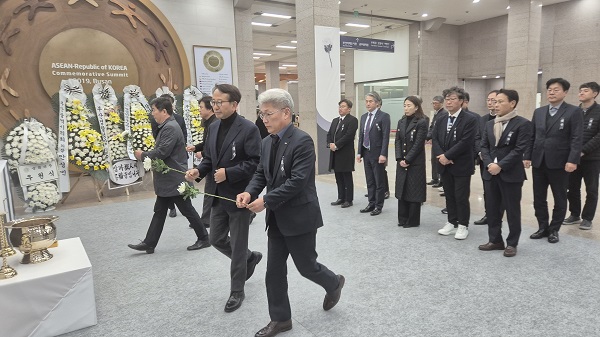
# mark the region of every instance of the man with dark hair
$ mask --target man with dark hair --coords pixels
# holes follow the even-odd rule
[[[381,214],[387,189],[385,166],[387,161],[389,141],[390,127],[391,122],[388,114],[379,109],[381,102],[381,98],[377,92],[370,92],[365,97],[367,112],[361,116],[358,151],[356,160],[359,164],[364,158],[364,163],[368,194],[368,206],[360,210],[361,213],[369,213],[373,216]]]
[[[431,122],[429,126],[428,133],[426,139],[428,144],[431,144],[432,136],[433,129],[435,125],[437,120],[445,113],[447,113],[444,108],[444,98],[441,96],[435,96],[432,101],[432,105],[434,109],[434,114],[431,119]],[[442,187],[442,182],[441,182],[439,174],[437,170],[438,164],[437,160],[433,154],[433,146],[431,149],[431,160],[432,180],[426,184],[431,185],[434,187]]]
[[[486,125],[490,120],[494,120],[496,116],[495,105],[496,101],[495,100],[498,90],[493,90],[488,93],[486,101],[487,106],[489,114],[484,115],[479,117],[479,129],[476,138],[475,143],[477,156],[476,159],[476,164],[479,165],[482,182],[485,183],[485,179],[483,178],[486,168],[483,164],[481,153],[481,148],[483,136],[486,128]],[[487,224],[487,201],[485,192],[484,188],[483,198],[484,196],[484,202],[485,212],[483,217],[479,220],[474,221],[474,225],[483,225]]]
[[[352,171],[354,171],[354,155],[355,151],[354,144],[355,135],[358,128],[358,122],[357,118],[351,115],[350,112],[353,105],[351,101],[347,99],[343,99],[338,103],[339,107],[339,117],[333,119],[327,135],[327,146],[330,151],[329,171],[334,170],[338,192],[338,199],[330,204],[336,206],[341,205],[341,208],[346,208],[352,206],[354,193]]]
[[[438,234],[447,236],[453,234],[456,240],[463,240],[467,238],[470,213],[470,205],[469,201],[471,176],[474,172],[473,152],[478,119],[471,113],[462,111],[462,105],[465,98],[463,89],[456,87],[445,90],[445,103],[448,114],[441,117],[434,127],[432,138],[434,153],[439,162],[438,168],[441,174],[444,187],[448,217],[448,221],[442,229],[438,230]]]
[[[200,221],[200,217],[193,206],[190,198],[184,199],[178,191],[178,187],[185,182],[184,176],[180,173],[171,170],[165,174],[160,173],[154,174],[154,189],[157,196],[154,207],[154,213],[145,239],[139,244],[131,244],[127,246],[134,250],[145,251],[149,254],[153,253],[161,235],[167,214],[168,206],[173,203],[178,207],[184,217],[186,217],[197,235],[197,242],[193,245],[186,248],[190,251],[209,247],[208,233]],[[166,165],[176,170],[185,171],[187,167],[187,156],[183,134],[181,128],[177,124],[173,116],[172,104],[168,98],[158,97],[152,103],[152,115],[158,124],[158,131],[154,149],[146,152],[137,149],[133,152],[138,160],[142,160],[146,158],[163,160]]]
[[[486,209],[488,216],[488,243],[478,246],[481,251],[504,250],[504,256],[511,257],[516,255],[521,231],[521,202],[523,182],[526,178],[525,170],[522,162],[523,156],[531,147],[532,123],[526,119],[517,115],[516,107],[520,98],[515,90],[502,89],[494,93],[494,117],[487,122],[484,129],[480,147],[482,162],[485,168],[482,172],[486,199]],[[502,220],[504,209],[506,209],[509,231],[505,247],[502,235]]]
[[[195,153],[196,158],[200,159],[203,157],[204,145],[207,138],[209,127],[216,118],[211,104],[212,96],[203,96],[199,102],[199,109],[202,122],[201,122],[204,129],[201,142],[197,144],[187,146],[186,151]],[[203,207],[201,219],[205,227],[210,227],[210,212],[214,198],[205,194],[203,197]],[[205,184],[204,191],[206,192],[214,189],[214,180],[213,173],[210,172],[207,179],[205,179]]]
[[[540,239],[546,236],[551,244],[559,242],[559,231],[566,214],[567,202],[568,174],[577,169],[581,157],[582,141],[583,114],[580,108],[564,102],[571,84],[563,78],[552,78],[546,82],[548,105],[535,109],[533,116],[533,140],[532,149],[524,158],[525,167],[533,166],[533,186],[535,215],[540,229],[531,235],[530,239]],[[547,197],[549,185],[554,199],[554,206],[551,222],[549,217]]]
[[[258,129],[252,122],[238,115],[237,109],[241,98],[239,88],[229,84],[219,84],[214,87],[211,104],[218,119],[210,125],[201,164],[187,172],[186,179],[192,181],[199,177],[203,178],[213,172],[214,183],[208,193],[230,199],[235,199],[238,194],[244,191],[256,170],[260,157],[260,146],[261,140]],[[210,243],[219,251],[231,259],[230,268],[230,277],[231,281],[230,294],[224,309],[225,312],[232,312],[238,309],[245,298],[244,287],[246,282],[252,275],[263,254],[259,252],[253,252],[248,249],[249,226],[251,221],[251,211],[236,207],[237,203],[214,197],[211,210],[211,220]]]
[[[579,228],[584,230],[588,230],[592,228],[592,221],[596,211],[598,200],[598,186],[600,170],[600,106],[594,101],[600,91],[600,85],[595,82],[589,82],[581,85],[579,89],[579,95],[580,107],[583,111],[583,128],[581,158],[579,166],[569,176],[568,195],[570,216],[564,220],[563,224],[568,225],[581,222]],[[584,180],[586,187],[586,197],[585,204],[581,212],[581,180]]]

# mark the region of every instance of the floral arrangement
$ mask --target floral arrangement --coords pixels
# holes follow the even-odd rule
[[[101,134],[97,131],[93,129],[89,120],[91,113],[85,106],[81,100],[68,98],[66,100],[67,123],[69,159],[71,163],[87,171],[94,171],[103,170],[109,167],[105,157],[105,150]]]
[[[203,140],[204,127],[201,118],[199,104],[197,100],[190,100],[190,108],[191,132],[192,144],[197,144],[202,142]]]
[[[31,185],[26,187],[27,191],[26,195],[28,197],[26,201],[29,210],[36,211],[38,210],[47,211],[54,209],[54,205],[55,205],[61,200],[61,195],[58,190],[57,185],[53,182],[44,182],[37,184]]]
[[[130,119],[131,140],[133,149],[140,149],[143,151],[149,151],[155,146],[155,140],[152,134],[152,129],[148,113],[139,102],[132,102],[131,107],[131,111],[132,111]]]
[[[203,95],[198,89],[193,86],[191,86],[184,90],[183,101],[183,115],[188,132],[187,139],[192,144],[200,144],[203,140],[204,126],[201,118],[199,102],[202,99]]]
[[[128,133],[124,131],[124,123],[121,115],[118,110],[117,98],[113,88],[109,85],[96,84],[92,92],[97,115],[101,131],[104,137],[105,146],[107,149],[106,153],[108,162],[113,163],[118,160],[129,159],[127,148],[127,137]]]

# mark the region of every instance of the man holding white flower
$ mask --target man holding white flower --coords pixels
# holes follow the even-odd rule
[[[207,231],[201,222],[199,215],[193,206],[189,198],[184,199],[177,189],[185,180],[184,175],[171,169],[167,174],[154,174],[154,188],[157,196],[154,208],[154,213],[145,239],[139,244],[129,244],[129,248],[152,254],[160,238],[167,214],[169,204],[174,203],[179,209],[182,215],[188,219],[197,236],[196,243],[186,248],[190,251],[210,247]],[[187,170],[187,156],[183,132],[173,117],[173,109],[169,98],[159,97],[152,102],[152,115],[158,124],[158,132],[154,149],[150,151],[135,150],[134,154],[138,160],[151,159],[161,159],[167,166],[176,170],[183,171]]]

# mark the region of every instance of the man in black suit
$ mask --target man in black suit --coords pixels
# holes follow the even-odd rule
[[[477,156],[475,161],[477,165],[479,165],[482,183],[485,184],[484,174],[488,169],[483,165],[483,161],[481,155],[481,148],[482,144],[483,136],[485,132],[487,122],[496,118],[495,105],[496,101],[495,100],[498,90],[493,90],[488,93],[486,102],[488,110],[488,114],[479,117],[479,127],[475,142]],[[483,225],[487,224],[487,201],[485,191],[485,187],[483,192],[485,212],[483,217],[479,220],[474,221],[474,225]],[[515,102],[518,103],[518,100]]]
[[[569,175],[568,197],[570,214],[569,218],[565,219],[563,224],[574,224],[580,222],[579,228],[583,230],[587,230],[591,229],[598,202],[598,186],[600,170],[600,106],[594,101],[600,91],[600,85],[595,82],[589,82],[581,85],[579,89],[579,93],[580,107],[583,111],[583,133],[581,157],[581,161],[576,170]],[[586,186],[586,197],[585,204],[581,212],[581,182],[583,178]]]
[[[342,275],[336,275],[325,266],[317,262],[316,241],[317,230],[323,223],[315,183],[315,153],[314,142],[308,134],[294,126],[291,121],[294,103],[291,96],[287,91],[280,89],[270,89],[260,94],[258,100],[261,111],[261,115],[271,136],[262,140],[262,156],[254,177],[244,192],[237,196],[238,207],[247,208],[256,213],[266,210],[266,220],[268,240],[268,251],[266,281],[267,296],[271,322],[255,334],[256,337],[270,337],[292,328],[291,311],[287,290],[287,259],[290,254],[301,275],[323,287],[326,292],[323,304],[323,310],[329,310],[335,306],[339,300],[345,280]],[[266,186],[266,194],[258,197]]]
[[[548,236],[548,242],[555,243],[559,241],[558,233],[566,214],[567,202],[568,175],[576,169],[580,161],[582,146],[582,139],[583,115],[581,109],[564,101],[571,84],[563,78],[552,78],[546,82],[548,105],[535,109],[533,116],[533,145],[528,157],[526,154],[524,164],[526,168],[533,165],[533,186],[535,215],[540,229],[531,235],[530,239],[540,239]],[[554,197],[554,208],[550,222],[547,202],[548,186],[550,186]]]
[[[355,151],[354,144],[355,135],[358,128],[358,119],[350,114],[353,105],[350,100],[344,99],[338,103],[340,117],[334,118],[331,124],[327,137],[327,145],[330,150],[329,171],[334,170],[338,192],[338,199],[330,204],[334,206],[341,205],[341,208],[346,208],[352,206],[354,193],[352,171],[354,171],[354,155]]]
[[[427,144],[431,145],[432,139],[432,135],[433,129],[437,120],[446,112],[443,107],[444,103],[444,98],[441,96],[435,96],[432,101],[432,105],[434,109],[434,114],[432,117],[431,122],[429,126],[428,133],[426,138]],[[431,149],[431,160],[432,180],[426,184],[436,188],[442,187],[442,183],[440,179],[440,176],[437,170],[438,164],[437,158],[433,154],[433,146]]]
[[[448,221],[442,229],[438,230],[439,235],[449,235],[454,234],[455,239],[462,240],[467,239],[470,213],[470,205],[469,201],[471,176],[474,172],[473,152],[478,119],[470,112],[462,111],[461,107],[465,98],[463,88],[453,87],[444,91],[446,109],[448,114],[441,117],[435,125],[432,135],[434,154],[439,163],[438,168],[442,177],[448,215]]]
[[[487,122],[484,129],[480,148],[482,161],[485,168],[482,173],[486,198],[486,209],[488,216],[488,243],[478,246],[481,251],[504,250],[504,256],[511,257],[516,255],[521,231],[521,202],[523,182],[526,178],[525,170],[522,163],[525,152],[531,149],[532,123],[526,119],[517,115],[516,107],[520,98],[516,90],[502,89],[494,93],[494,100],[495,112],[494,117]],[[504,209],[506,209],[509,231],[505,246],[502,236],[502,220]]]
[[[188,171],[185,177],[190,181],[204,177],[212,171],[216,185],[213,190],[207,190],[208,193],[232,199],[242,192],[251,179],[260,159],[260,137],[258,129],[252,122],[238,115],[237,108],[241,98],[241,94],[238,88],[229,84],[217,84],[213,92],[211,104],[218,119],[210,125],[204,149],[203,161],[195,168]],[[210,242],[218,250],[231,259],[230,271],[231,277],[231,292],[225,307],[225,312],[231,312],[237,310],[241,305],[245,297],[244,289],[245,281],[251,277],[255,268],[262,258],[262,254],[258,252],[251,252],[248,248],[248,240],[251,212],[246,209],[239,209],[234,202],[214,197],[211,210],[211,221]]]
[[[208,134],[209,127],[216,119],[211,103],[212,97],[210,96],[204,96],[199,102],[199,107],[202,124],[204,129],[202,137],[202,142],[194,145],[190,145],[186,147],[186,151],[195,153],[195,157],[202,160],[204,148]],[[213,201],[213,197],[204,194],[203,199],[203,209],[201,219],[205,227],[210,227],[210,212]],[[205,180],[205,184],[204,191],[206,192],[215,190],[215,185],[214,178],[212,174],[214,172],[210,172]]]
[[[367,113],[363,114],[361,118],[358,147],[358,153],[355,160],[359,163],[364,159],[364,164],[368,193],[368,206],[360,210],[361,213],[369,213],[373,216],[381,214],[387,189],[385,166],[387,161],[390,129],[390,116],[378,108],[381,104],[381,97],[375,92],[371,92],[366,95],[366,101]]]

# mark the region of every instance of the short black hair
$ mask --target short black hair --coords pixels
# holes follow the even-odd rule
[[[491,90],[488,94],[488,96],[493,93],[495,93],[497,95],[498,94],[500,90]]]
[[[346,99],[343,99],[337,104],[340,105],[343,103],[347,103],[345,104],[350,108],[352,108],[353,104],[350,100]]]
[[[507,96],[509,100],[510,103],[510,101],[514,101],[516,102],[515,107],[515,109],[518,104],[519,100],[519,96],[517,91],[515,90],[510,89],[506,89],[502,88],[504,89],[497,90],[497,94],[503,94]]]
[[[166,97],[162,97],[155,98],[151,103],[152,106],[156,107],[156,109],[160,111],[165,110],[166,110],[169,115],[173,115],[173,107],[170,99]]]
[[[241,100],[241,93],[239,89],[235,86],[230,84],[216,84],[213,90],[213,91],[218,90],[222,93],[227,94],[231,102],[236,102],[239,104]]]
[[[445,98],[451,94],[453,94],[457,95],[458,99],[461,100],[465,100],[465,90],[459,87],[455,86],[444,90],[442,96]]]
[[[593,92],[600,93],[600,86],[598,83],[593,81],[594,82],[587,82],[580,85],[579,89],[587,88],[592,90]]]
[[[465,101],[469,101],[470,103],[470,97],[469,93],[465,91],[464,94],[464,99]]]
[[[159,97],[168,98],[171,102],[173,105],[175,101],[174,97],[169,94],[163,94]]]
[[[204,105],[207,109],[212,110],[213,110],[213,108],[210,102],[211,102],[212,98],[211,96],[203,96],[199,102],[204,102]]]
[[[563,91],[568,91],[570,88],[570,83],[566,80],[562,78],[550,78],[546,83],[546,89],[548,89],[551,85],[556,83],[560,84],[563,89]]]

